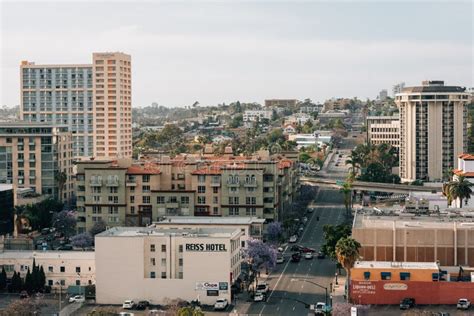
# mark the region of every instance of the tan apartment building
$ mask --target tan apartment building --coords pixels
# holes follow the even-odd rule
[[[369,116],[366,118],[367,136],[367,142],[373,145],[379,145],[384,143],[389,144],[393,147],[399,149],[400,145],[400,122],[398,116]]]
[[[131,115],[132,111],[131,98],[131,56],[123,53],[113,52],[115,53],[93,53],[93,89],[94,93],[93,100],[94,138],[94,153],[96,157],[103,158],[109,157],[128,158],[132,156],[132,119]]]
[[[265,102],[265,107],[268,108],[296,108],[298,101],[297,99],[266,99]]]
[[[383,215],[372,211],[366,213],[358,211],[353,222],[352,237],[358,241],[362,246],[360,253],[362,260],[369,261],[425,262],[438,262],[443,266],[455,266],[460,265],[474,267],[474,222],[472,216],[467,212],[443,212],[438,216],[419,216],[407,213]]]
[[[20,89],[21,96],[20,111],[20,120],[32,122],[43,122],[55,125],[67,125],[72,134],[73,156],[77,158],[98,156],[103,157],[131,157],[131,69],[130,56],[122,53],[93,53],[93,64],[37,64],[27,61],[22,61],[20,67],[20,76],[21,80]]]
[[[145,226],[165,216],[179,216],[256,217],[271,220],[278,220],[296,197],[299,187],[296,165],[293,161],[283,158],[269,157],[268,152],[249,157],[227,155],[223,156],[203,155],[182,155],[171,159],[165,156],[160,159],[133,163],[129,160],[90,160],[78,162],[76,179],[77,189],[78,231],[90,230],[95,221],[104,220],[108,226]]]
[[[400,111],[400,176],[403,181],[413,181],[417,179],[434,181],[443,179],[445,171],[458,167],[456,158],[467,149],[467,105],[470,101],[470,96],[463,87],[453,86],[445,86],[443,81],[423,81],[422,86],[404,88],[401,93],[397,94],[395,101]]]
[[[46,285],[50,285],[55,293],[60,289],[65,293],[69,286],[83,286],[95,284],[95,253],[90,251],[7,251],[0,252],[0,267],[5,269],[8,278],[12,277],[14,271],[19,272],[21,277],[25,279],[28,269],[32,270],[33,260],[35,260],[36,265],[42,266],[46,277]]]
[[[0,123],[0,183],[13,184],[15,188],[31,188],[34,192],[66,201],[72,198],[74,190],[72,179],[72,136],[67,126],[61,126],[48,123],[16,122],[14,123]],[[57,172],[63,172],[68,176],[61,191],[56,176]]]
[[[240,238],[243,233],[238,229],[229,229],[205,228],[182,230],[151,228],[125,227],[115,227],[96,236],[95,242],[96,256],[96,303],[101,304],[122,304],[124,300],[146,300],[153,304],[166,304],[175,299],[190,301],[198,299],[201,303],[212,305],[216,302],[217,298],[226,298],[230,303],[231,299],[231,286],[240,274],[241,258]]]

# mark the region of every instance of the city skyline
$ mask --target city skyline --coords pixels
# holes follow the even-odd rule
[[[32,2],[26,6],[10,2],[1,3],[2,20],[0,105],[14,106],[20,103],[18,90],[20,61],[27,60],[40,64],[61,63],[88,63],[89,52],[108,51],[121,51],[131,55],[133,64],[132,107],[148,106],[153,102],[167,106],[188,106],[197,101],[202,105],[214,105],[236,101],[261,103],[267,98],[310,98],[318,102],[334,97],[374,98],[382,88],[391,91],[391,86],[403,80],[409,86],[417,85],[421,80],[444,80],[447,85],[472,86],[472,3],[465,1],[456,4],[419,2],[415,3],[326,3],[322,2],[289,4],[281,3],[162,3],[156,4],[141,2],[138,7],[130,3],[68,3],[63,4]],[[115,14],[102,18],[111,4]],[[87,22],[67,23],[86,15]]]

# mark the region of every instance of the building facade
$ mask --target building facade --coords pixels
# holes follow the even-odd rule
[[[0,254],[0,269],[4,267],[8,278],[12,277],[14,271],[19,272],[21,277],[25,279],[28,269],[32,269],[34,259],[37,266],[42,266],[46,277],[46,285],[50,285],[55,292],[59,290],[66,292],[68,286],[83,286],[95,284],[95,253],[88,251],[2,251]]]
[[[101,158],[111,157],[128,158],[132,157],[132,119],[131,115],[132,111],[131,98],[131,56],[123,53],[93,53],[93,86],[94,92],[93,103],[94,133],[94,156]]]
[[[458,165],[457,169],[453,170],[453,181],[457,180],[460,176],[464,176],[467,181],[474,183],[474,154],[461,154],[458,158]],[[461,202],[460,198],[458,198],[454,201],[455,207],[463,207],[470,208],[474,207],[474,203],[473,199],[465,199]]]
[[[77,227],[79,231],[89,230],[96,221],[103,220],[109,226],[145,226],[165,216],[215,216],[220,217],[235,216],[256,217],[270,220],[278,220],[297,196],[299,185],[295,162],[285,158],[271,158],[267,153],[250,157],[234,156],[230,154],[222,156],[204,155],[184,155],[171,159],[165,156],[158,160],[144,160],[134,164],[129,160],[92,160],[82,161],[77,164],[76,186],[78,219]]]
[[[250,122],[258,122],[263,120],[261,119],[266,119],[271,120],[272,115],[272,111],[264,110],[246,110],[243,115],[243,122],[247,123]]]
[[[375,145],[379,145],[384,143],[389,144],[393,147],[399,149],[400,143],[400,122],[398,116],[369,116],[366,118],[367,136],[367,140],[369,144]]]
[[[72,134],[73,154],[75,158],[96,156],[105,157],[131,157],[131,69],[130,56],[122,53],[93,53],[93,64],[61,64],[37,65],[33,62],[22,61],[20,67],[21,89],[20,119],[29,122],[43,122],[58,126],[67,125]]]
[[[425,180],[434,181],[443,179],[444,172],[457,167],[456,157],[467,150],[467,105],[471,98],[464,88],[456,86],[445,86],[443,81],[423,81],[422,86],[403,88],[402,93],[396,94],[396,103],[400,112],[400,176],[403,181]]]
[[[30,188],[39,194],[46,195],[66,201],[72,198],[74,189],[72,179],[72,161],[73,157],[72,146],[72,137],[67,126],[61,126],[49,123],[39,123],[18,122],[14,123],[0,123],[0,183],[13,184],[15,188]],[[56,176],[57,172],[63,172],[68,176],[61,191]]]
[[[203,228],[199,229],[179,230],[148,228],[115,227],[96,236],[96,303],[101,304],[121,304],[125,300],[146,300],[153,304],[166,304],[175,299],[190,301],[198,299],[201,303],[212,305],[221,297],[231,301],[231,286],[240,274],[241,258],[240,237],[243,233],[239,230]]]
[[[13,232],[14,203],[15,198],[14,197],[14,190],[12,184],[0,184],[0,203],[1,207],[0,218],[0,234],[3,235],[8,234],[12,234]]]
[[[172,216],[170,217],[166,217],[159,221],[152,224],[153,227],[168,229],[185,229],[208,228],[215,228],[236,229],[242,231],[241,242],[241,247],[243,248],[247,247],[247,241],[250,239],[258,239],[262,240],[264,236],[264,225],[265,219],[253,217],[229,217],[225,218],[221,217],[214,217]]]
[[[270,108],[294,108],[297,106],[298,102],[298,100],[296,99],[266,99],[265,102],[265,107]]]
[[[413,213],[391,214],[385,215],[372,212],[366,213],[358,212],[354,220],[352,235],[361,245],[360,254],[364,261],[428,262],[438,262],[443,266],[455,266],[460,265],[474,267],[474,222],[468,213],[451,212],[443,213],[439,216],[421,216]]]

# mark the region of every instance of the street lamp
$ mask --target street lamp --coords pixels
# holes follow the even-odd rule
[[[302,282],[306,282],[312,284],[325,290],[325,303],[327,307],[328,305],[328,292],[327,287],[325,287],[321,285],[307,279],[292,279],[289,281],[294,282],[300,281]]]
[[[335,284],[338,285],[338,274],[339,273],[335,272]]]

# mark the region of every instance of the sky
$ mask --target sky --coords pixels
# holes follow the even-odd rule
[[[270,98],[309,98],[320,102],[333,97],[375,98],[380,90],[386,89],[391,93],[392,85],[404,81],[408,86],[420,84],[422,80],[445,80],[446,84],[473,87],[473,5],[471,1],[260,1],[230,1],[124,1],[82,2],[0,1],[1,30],[0,35],[0,105],[14,106],[20,103],[19,70],[20,61],[27,60],[40,64],[57,63],[91,64],[93,52],[121,51],[132,55],[132,103],[134,107],[147,106],[153,102],[167,106],[188,106],[197,101],[203,106],[236,101],[261,103]]]

